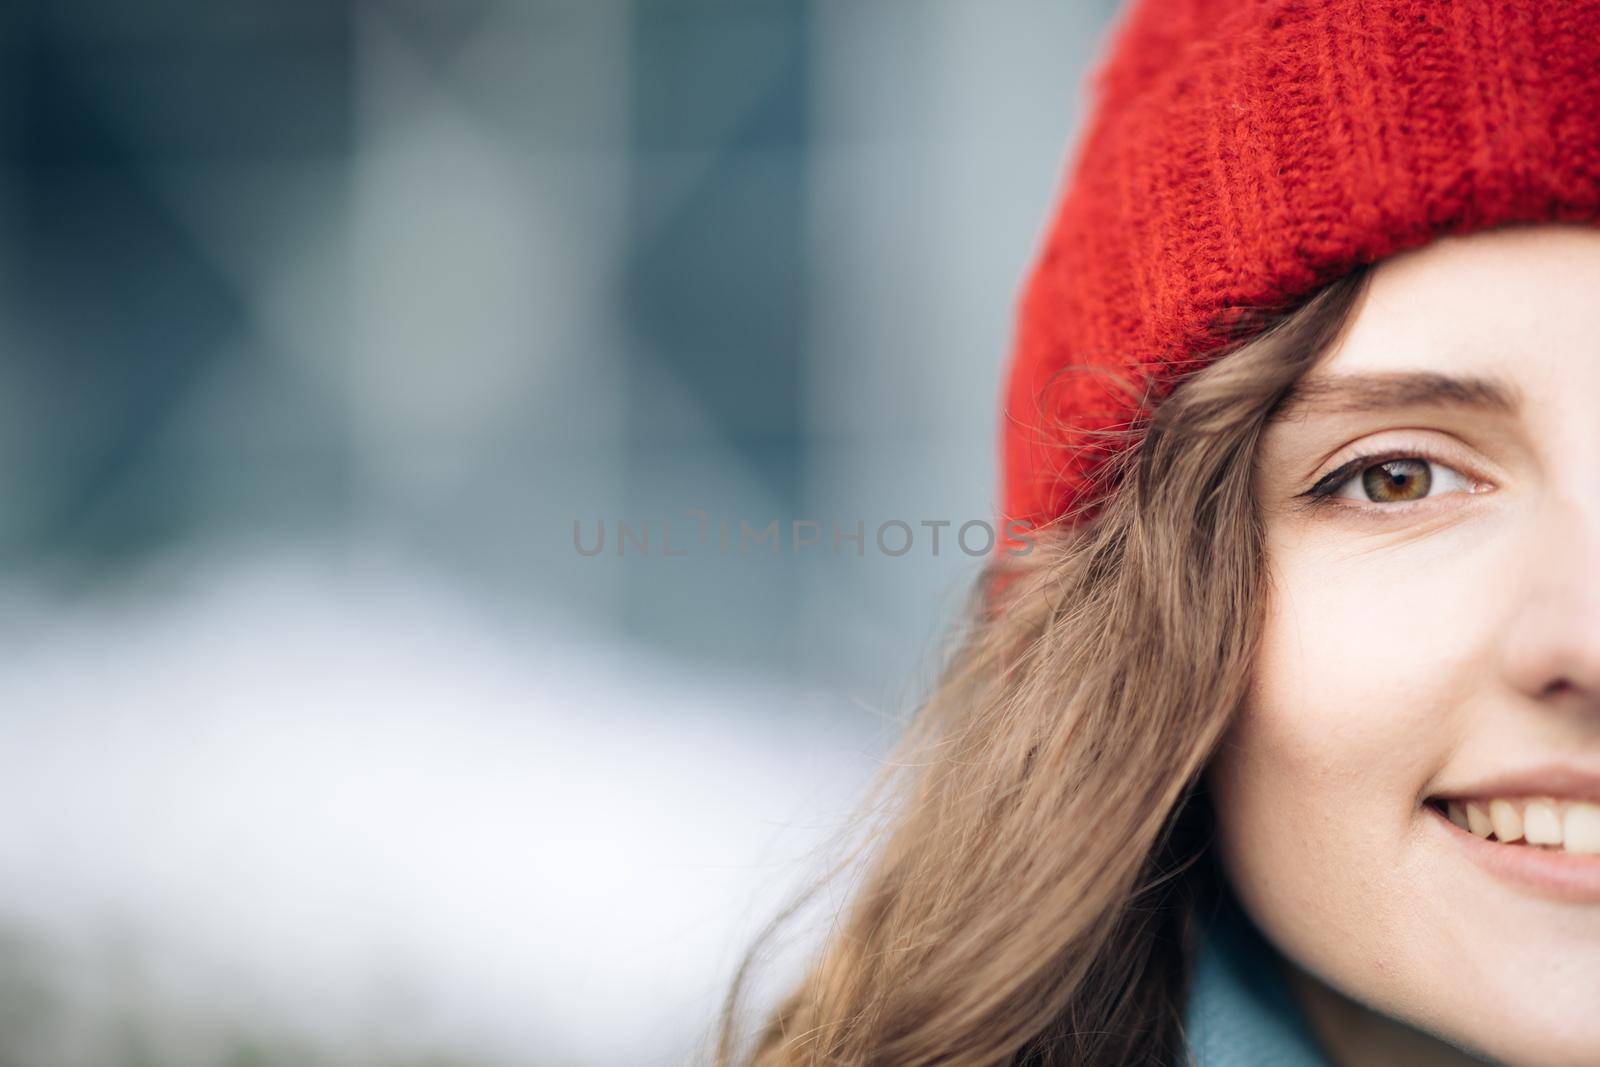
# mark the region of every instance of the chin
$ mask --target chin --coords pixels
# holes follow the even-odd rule
[[[1600,1062],[1600,1033],[1590,1023],[1567,1033],[1556,1034],[1531,1032],[1526,1026],[1489,1034],[1474,1034],[1465,1039],[1443,1034],[1438,1036],[1489,1063],[1503,1064],[1507,1067],[1596,1067]]]
[[[1552,924],[1520,938],[1509,914],[1498,928],[1482,925],[1495,921],[1480,914],[1447,915],[1431,910],[1394,942],[1407,947],[1390,957],[1395,969],[1367,990],[1369,1007],[1488,1063],[1517,1067],[1600,1067],[1600,937],[1596,936],[1594,915],[1581,908],[1555,917]],[[1418,1064],[1442,1063],[1428,1057]]]

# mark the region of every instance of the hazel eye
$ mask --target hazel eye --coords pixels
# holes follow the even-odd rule
[[[1417,456],[1402,456],[1377,461],[1358,459],[1347,465],[1329,479],[1324,489],[1317,495],[1382,504],[1396,504],[1413,502],[1453,489],[1470,492],[1474,490],[1474,481],[1454,469]]]

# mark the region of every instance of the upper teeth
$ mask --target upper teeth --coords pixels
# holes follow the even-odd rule
[[[1529,844],[1550,846],[1574,853],[1600,853],[1600,803],[1550,798],[1494,798],[1469,800],[1453,799],[1447,801],[1446,808],[1450,821],[1485,839],[1492,835],[1501,842],[1525,841]]]

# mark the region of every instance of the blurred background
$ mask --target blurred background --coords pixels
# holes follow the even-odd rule
[[[0,1066],[671,1064],[695,1061],[742,949],[810,874],[924,683],[987,546],[968,521],[993,521],[999,379],[1014,303],[1079,121],[1083,81],[1114,12],[1111,0],[293,0],[248,4],[186,0],[9,0],[0,24]]]

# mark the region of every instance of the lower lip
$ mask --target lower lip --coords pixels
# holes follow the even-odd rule
[[[1523,844],[1504,844],[1481,838],[1449,821],[1448,817],[1430,804],[1423,807],[1454,843],[1491,874],[1516,888],[1566,903],[1600,904],[1600,855],[1562,852]]]

